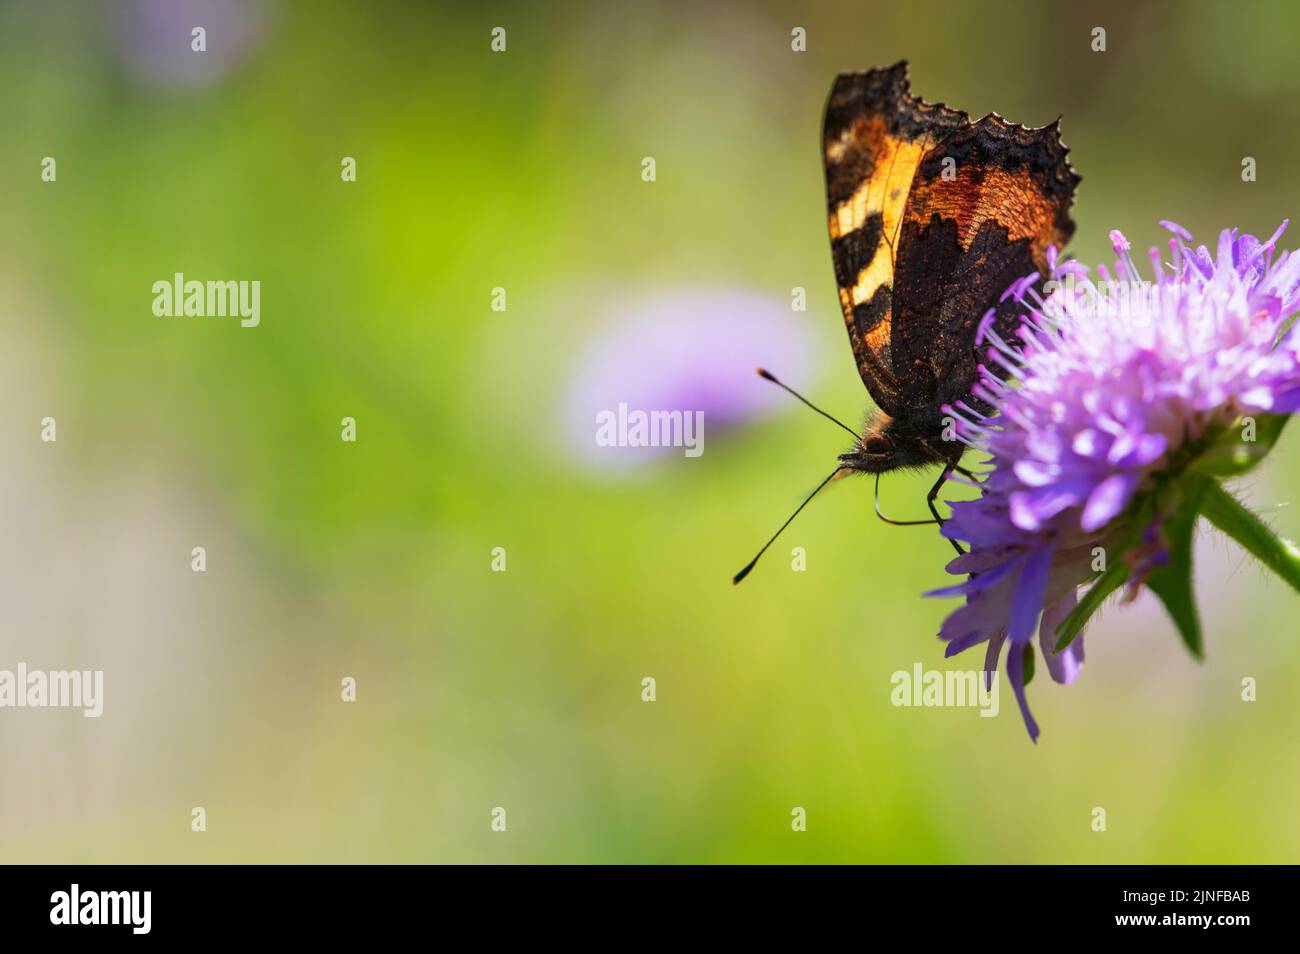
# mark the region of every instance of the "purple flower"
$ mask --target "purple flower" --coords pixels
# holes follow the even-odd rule
[[[1300,349],[1289,319],[1300,309],[1300,255],[1274,252],[1286,223],[1266,242],[1225,229],[1215,252],[1190,246],[1190,234],[1170,222],[1170,263],[1151,249],[1152,279],[1142,280],[1122,233],[1109,233],[1117,256],[1113,272],[1099,265],[1096,278],[1075,262],[1056,263],[1042,296],[1024,280],[1012,288],[1025,310],[1014,341],[1004,340],[982,323],[979,343],[988,345],[988,362],[973,393],[995,409],[985,417],[963,402],[949,410],[959,422],[959,438],[992,456],[980,499],[954,503],[942,533],[971,547],[947,566],[950,572],[967,580],[932,595],[964,595],[966,602],[946,618],[940,633],[950,655],[987,642],[986,674],[995,673],[1002,647],[1008,645],[1006,668],[1028,730],[1035,740],[1039,732],[1025,699],[1024,686],[1034,633],[1052,679],[1067,684],[1077,676],[1084,655],[1081,635],[1057,652],[1057,629],[1079,602],[1079,586],[1103,572],[1106,558],[1121,559],[1130,596],[1169,560],[1169,540],[1180,490],[1222,440],[1239,440],[1235,426],[1244,416],[1289,414],[1300,408]]]
[[[631,412],[700,412],[708,438],[779,408],[789,408],[788,398],[754,376],[757,366],[772,365],[793,381],[809,380],[812,354],[800,320],[806,316],[792,311],[788,300],[738,288],[703,286],[645,298],[623,297],[619,315],[611,315],[602,333],[586,346],[567,392],[563,411],[570,445],[578,455],[609,474],[670,455],[681,457],[682,451],[667,447],[600,445],[596,438],[598,415],[616,413],[621,404]]]
[[[114,28],[112,36],[119,55],[132,72],[150,85],[178,89],[206,87],[214,83],[263,42],[266,32],[267,11],[252,0],[124,0],[113,7]],[[194,51],[192,31],[200,26],[205,32],[204,51]]]

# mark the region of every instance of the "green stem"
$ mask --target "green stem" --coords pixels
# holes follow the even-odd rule
[[[1300,551],[1294,543],[1278,535],[1257,516],[1245,507],[1217,482],[1211,482],[1204,499],[1201,512],[1215,526],[1237,541],[1245,550],[1258,559],[1295,589],[1300,592]]]

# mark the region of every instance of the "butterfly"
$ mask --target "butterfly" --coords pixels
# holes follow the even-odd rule
[[[1069,213],[1080,178],[1069,164],[1057,121],[1037,129],[1009,123],[993,112],[973,122],[966,112],[921,100],[910,93],[906,61],[893,66],[837,76],[824,115],[822,142],[832,259],[842,311],[857,369],[876,407],[859,435],[852,450],[839,456],[839,467],[821,484],[851,472],[881,473],[937,465],[943,471],[926,499],[934,519],[907,523],[942,522],[934,498],[958,465],[964,448],[943,408],[961,402],[983,415],[992,409],[972,393],[981,360],[976,335],[987,314],[992,331],[1013,338],[1022,309],[1002,292],[1030,273],[1047,273],[1049,248],[1063,249],[1075,229]],[[759,373],[808,402],[767,372]],[[738,582],[753,567],[753,561],[734,580]]]

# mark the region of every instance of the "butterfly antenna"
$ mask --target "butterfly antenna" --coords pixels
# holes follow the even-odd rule
[[[764,545],[747,565],[733,577],[733,585],[742,581],[750,572],[764,553],[801,511],[830,481],[846,468],[841,466],[837,468],[821,482],[818,486],[799,506]]]
[[[790,394],[817,413],[831,421],[852,435],[856,443],[861,440],[859,434],[839,420],[810,402],[802,395],[778,379],[770,372],[760,367],[757,371],[759,376],[775,384]]]

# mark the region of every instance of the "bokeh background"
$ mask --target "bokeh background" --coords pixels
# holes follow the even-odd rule
[[[1111,227],[1146,248],[1169,217],[1209,242],[1226,225],[1264,234],[1300,208],[1300,77],[1293,65],[1300,10],[1288,3],[777,3],[494,6],[403,2],[51,2],[0,5],[0,527],[0,667],[105,669],[105,713],[0,710],[0,861],[97,862],[1295,862],[1300,854],[1300,632],[1297,596],[1208,532],[1197,550],[1209,656],[1198,665],[1151,601],[1109,610],[1090,633],[1086,672],[1072,688],[1036,679],[1029,694],[1044,735],[1031,744],[1007,691],[998,717],[889,704],[894,670],[944,667],[936,629],[952,604],[919,595],[946,582],[947,545],[928,528],[889,528],[872,517],[869,481],[842,481],[811,506],[741,588],[728,580],[844,450],[843,435],[751,374],[761,362],[856,424],[867,407],[838,314],[826,232],[818,129],[833,74],[909,58],[914,90],[928,99],[1039,125],[1058,116],[1081,176],[1074,254],[1108,260]],[[618,401],[706,411],[705,453],[698,458],[595,447],[593,412]],[[262,281],[262,325],[153,317],[151,284],[174,274]],[[1300,434],[1290,434],[1242,490],[1284,533],[1299,538]],[[883,501],[898,516],[921,516],[928,475],[888,477]],[[58,443],[39,441],[44,416],[58,418]],[[358,679],[358,702],[339,701],[342,677]],[[207,28],[207,54],[189,51],[194,25]],[[57,183],[40,181],[41,157],[57,158]],[[341,182],[341,157],[357,158],[358,182]],[[208,831],[190,831],[191,807],[207,808]],[[507,28],[507,52],[489,51],[492,27]],[[508,809],[508,832],[489,830],[493,807]],[[340,441],[342,417],[356,417],[358,442]],[[808,832],[791,832],[792,807],[808,810]],[[1258,679],[1258,702],[1240,701],[1245,676]],[[1241,181],[1242,157],[1257,159],[1258,182]],[[657,679],[657,702],[641,702],[642,677]],[[807,29],[807,53],[791,52],[793,27]],[[207,547],[207,573],[189,568],[196,545]],[[1093,807],[1107,809],[1108,831],[1091,831]],[[642,157],[656,158],[657,181],[641,181]],[[807,311],[790,310],[793,287],[807,289]],[[806,548],[807,571],[791,571],[793,546]],[[493,547],[506,548],[507,572],[491,571]],[[1090,50],[1095,26],[1108,30],[1105,53]],[[506,288],[507,311],[491,310],[492,288]]]

